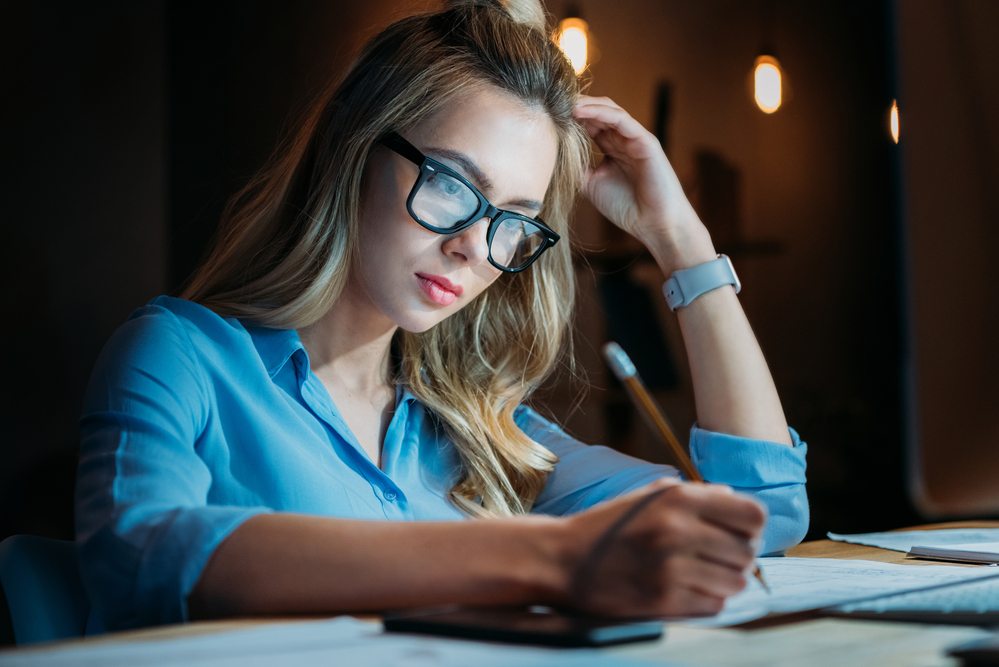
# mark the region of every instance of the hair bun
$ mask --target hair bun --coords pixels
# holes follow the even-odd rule
[[[449,0],[445,5],[450,8],[455,8],[463,6],[473,6],[490,7],[501,10],[509,16],[514,22],[526,25],[541,32],[545,32],[547,24],[546,15],[544,8],[539,0]]]

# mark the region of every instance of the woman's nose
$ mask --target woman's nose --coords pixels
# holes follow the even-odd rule
[[[455,257],[465,264],[476,266],[488,260],[488,241],[487,241],[489,222],[488,218],[484,218],[459,233],[445,239],[442,245],[442,249],[444,253]]]

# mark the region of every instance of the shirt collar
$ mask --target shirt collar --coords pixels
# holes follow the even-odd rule
[[[416,398],[410,391],[407,384],[401,382],[396,385],[396,408],[397,410],[405,403],[412,401],[416,401]]]
[[[244,327],[250,335],[254,345],[270,377],[273,378],[296,352],[300,349],[307,359],[307,354],[296,330],[292,329],[286,330],[269,328],[247,322],[243,322]]]
[[[300,350],[305,359],[305,368],[308,369],[308,355],[296,330],[286,330],[270,328],[247,322],[241,322],[249,334],[260,357],[271,379],[283,368],[296,352]],[[397,409],[405,403],[416,401],[416,397],[411,393],[406,383],[398,383],[396,389],[396,403]]]

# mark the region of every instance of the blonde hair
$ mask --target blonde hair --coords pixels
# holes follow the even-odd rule
[[[568,237],[568,217],[588,160],[588,138],[572,116],[580,85],[569,63],[552,41],[543,10],[536,0],[463,0],[440,11],[408,17],[386,28],[363,49],[340,83],[332,87],[307,118],[302,127],[229,204],[212,254],[196,272],[182,295],[221,314],[287,330],[312,325],[332,307],[344,288],[357,246],[362,173],[370,155],[387,132],[415,125],[458,97],[487,85],[507,92],[550,117],[558,138],[558,158],[540,215],[558,234]],[[410,390],[439,421],[460,455],[463,471],[448,495],[455,505],[473,517],[526,513],[542,490],[557,457],[524,434],[514,423],[513,413],[556,364],[567,345],[575,291],[568,238],[520,274],[505,274],[464,308],[424,333],[398,330],[395,339],[401,358],[393,380],[406,383]]]

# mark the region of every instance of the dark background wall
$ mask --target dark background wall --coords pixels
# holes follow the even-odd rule
[[[923,2],[900,4],[898,20],[903,67],[901,82],[908,111],[905,117],[906,235],[909,276],[909,319],[913,333],[909,350],[912,362],[910,428],[915,455],[909,458],[911,489],[919,509],[937,516],[999,514],[999,386],[999,297],[992,283],[993,255],[999,242],[999,51],[999,3],[985,1]]]
[[[167,195],[164,123],[167,112],[164,82],[166,65],[164,24],[159,3],[99,2],[95,3],[0,2],[0,203],[0,273],[6,297],[0,343],[3,358],[0,388],[0,535],[21,531],[58,536],[72,535],[71,506],[78,436],[76,427],[83,391],[94,362],[106,339],[134,307],[167,288]]]
[[[21,531],[70,539],[77,414],[90,367],[107,337],[135,308],[159,293],[175,292],[202,255],[226,200],[265,160],[281,133],[358,46],[391,19],[428,5],[423,0],[348,2],[112,2],[75,4],[0,0],[0,152],[4,283],[13,303],[5,309],[3,381],[0,390],[0,536]],[[688,3],[680,0],[590,0],[573,5],[592,26],[601,56],[591,69],[591,93],[612,96],[649,127],[656,125],[657,91],[666,82],[672,101],[665,129],[669,153],[685,185],[702,207],[710,205],[711,164],[721,164],[734,176],[730,214],[719,230],[745,284],[742,298],[772,367],[790,421],[810,444],[809,490],[813,511],[812,535],[892,528],[918,521],[903,489],[896,148],[888,139],[884,116],[895,94],[893,18],[886,3],[857,0]],[[664,278],[591,209],[581,206],[575,224],[581,247],[581,294],[577,353],[593,387],[580,408],[570,411],[576,391],[557,383],[544,394],[547,406],[577,434],[655,459],[659,455],[602,369],[595,349],[609,334],[600,290],[621,277],[653,296]],[[656,393],[681,431],[694,421],[693,403],[674,320],[657,298],[646,320],[676,376],[661,382]],[[751,103],[746,79],[764,38],[771,43],[785,68],[793,96],[779,112],[767,117]],[[559,18],[568,10],[566,1],[554,0],[547,7]]]

